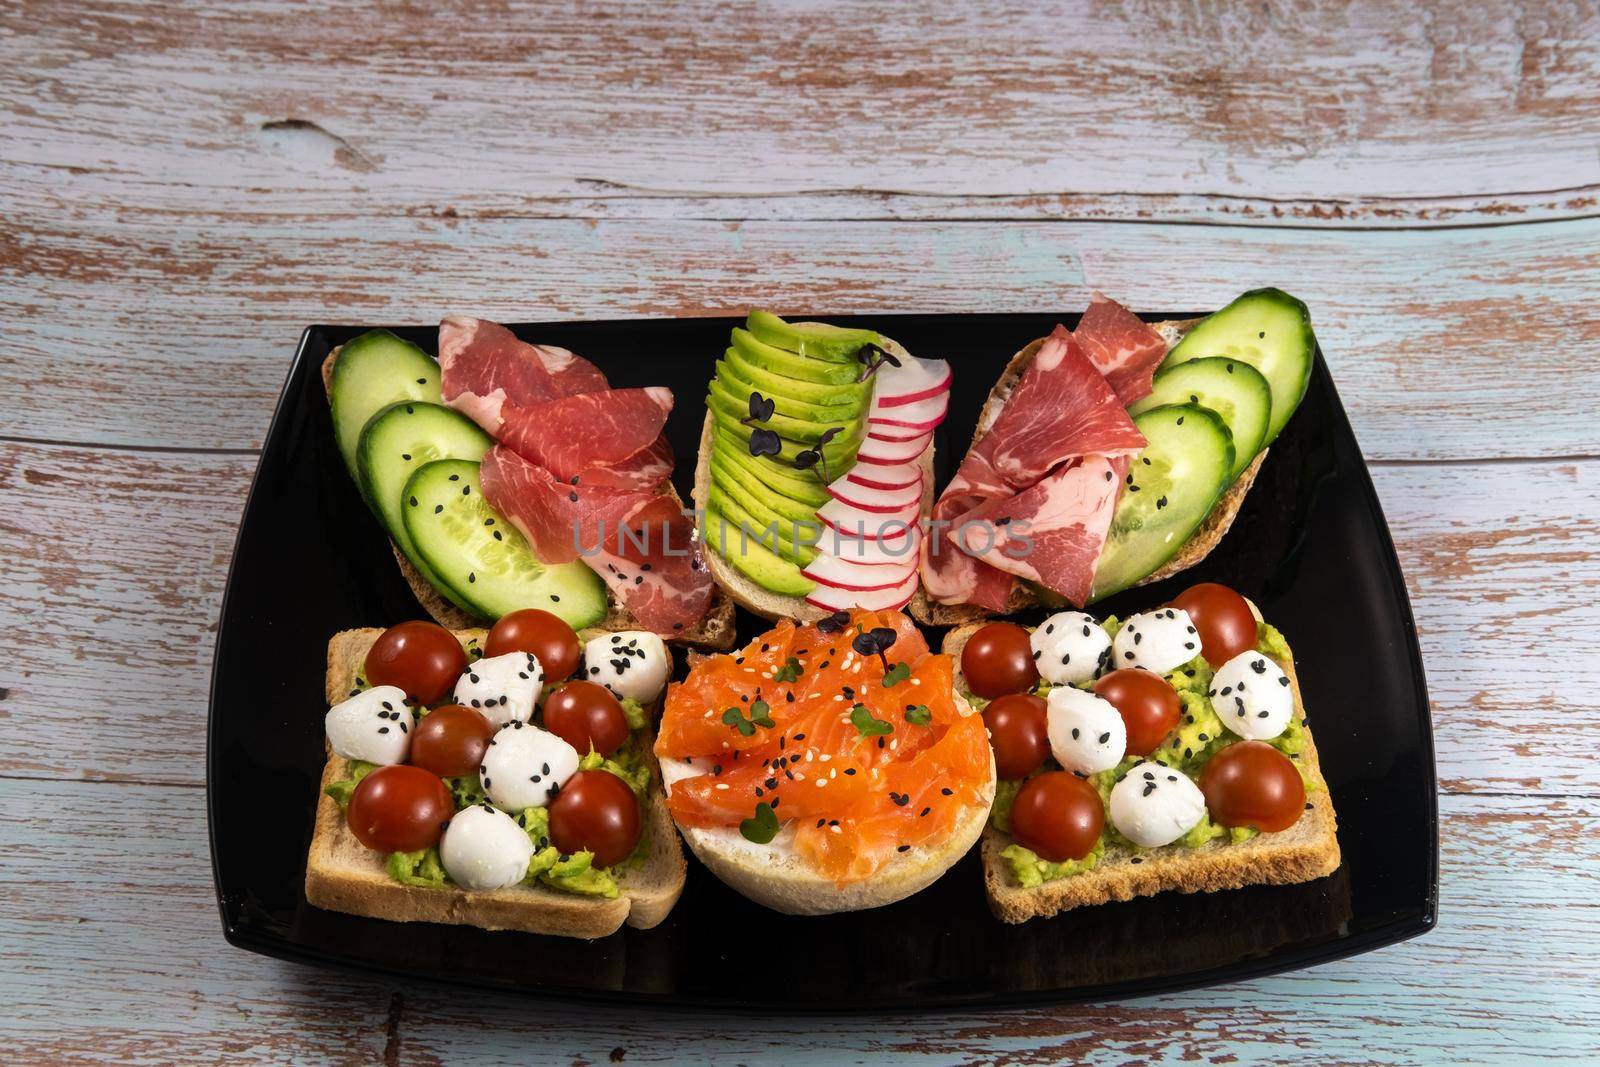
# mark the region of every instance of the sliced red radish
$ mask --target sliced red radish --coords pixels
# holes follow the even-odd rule
[[[920,504],[922,493],[920,483],[900,489],[876,489],[850,482],[847,475],[836,480],[826,488],[833,498],[860,510],[882,515],[902,514],[908,509]]]
[[[869,435],[862,443],[858,450],[857,459],[862,463],[883,466],[898,466],[918,459],[931,442],[932,434],[924,433],[913,440],[904,442],[880,440]]]
[[[817,515],[824,525],[846,537],[879,540],[894,544],[908,539],[918,520],[920,500],[897,513],[875,513],[856,508],[834,498],[817,510]]]
[[[876,373],[875,403],[887,407],[911,404],[949,390],[952,378],[951,368],[947,361],[899,357],[901,365],[897,367],[888,363],[883,364]]]
[[[889,490],[916,486],[920,492],[922,481],[922,473],[919,465],[913,461],[893,466],[854,467],[845,477],[847,481],[869,488]]]
[[[889,425],[927,431],[934,428],[944,420],[948,408],[949,392],[943,392],[935,396],[904,405],[891,407],[880,407],[875,401],[869,413],[869,422],[873,424]]]
[[[918,440],[926,436],[929,431],[906,428],[869,421],[867,437],[881,441],[905,443]]]
[[[900,567],[866,564],[823,553],[802,571],[803,575],[819,585],[840,589],[863,591],[891,589],[903,584],[908,570]],[[915,554],[911,556],[915,570]]]
[[[903,582],[896,586],[886,589],[869,591],[851,590],[819,585],[805,598],[808,604],[829,611],[846,610],[853,607],[876,611],[897,609],[908,603],[917,588],[918,572],[914,569]]]
[[[917,568],[921,541],[920,531],[913,531],[913,537],[889,541],[871,540],[844,536],[825,528],[819,546],[828,554],[853,563],[898,573]]]

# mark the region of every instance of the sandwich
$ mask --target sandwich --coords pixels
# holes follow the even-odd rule
[[[919,631],[901,612],[853,609],[805,625],[785,620],[737,652],[702,657],[668,694],[655,746],[667,787],[667,807],[693,852],[710,871],[738,892],[767,907],[790,914],[824,914],[878,907],[906,897],[932,883],[969,850],[981,834],[994,796],[996,772],[982,720],[955,688],[952,658],[930,652]]]
[[[917,590],[923,519],[932,503],[933,430],[945,419],[952,375],[947,361],[919,359],[877,332],[818,323],[793,323],[757,310],[733,334],[709,388],[693,493],[711,575],[733,601],[768,620],[815,620],[851,608],[890,612],[904,606]]]
[[[1006,621],[960,627],[947,634],[943,649],[959,666],[955,687],[971,703],[982,707],[1001,780],[981,848],[986,891],[993,914],[1012,924],[1086,905],[1165,892],[1206,892],[1252,885],[1298,883],[1326,876],[1340,866],[1336,817],[1306,716],[1289,644],[1243,596],[1223,586],[1207,583],[1189,589],[1170,604],[1118,620],[1071,610],[1055,613],[1030,630]]]
[[[921,564],[922,587],[908,608],[925,625],[960,625],[1037,606],[1085,606],[1124,589],[1164,579],[1200,562],[1226,534],[1276,437],[1305,395],[1316,345],[1305,305],[1277,289],[1249,291],[1207,319],[1147,323],[1098,293],[1073,332],[1061,327],[1017,352],[991,391],[966,458],[931,510]]]

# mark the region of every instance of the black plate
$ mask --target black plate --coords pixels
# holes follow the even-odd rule
[[[1119,613],[1155,605],[1197,579],[1221,580],[1253,598],[1297,649],[1300,681],[1339,819],[1344,865],[1334,876],[1308,884],[1189,896],[1173,894],[1073,911],[1054,919],[1007,927],[987,912],[975,850],[930,889],[888,908],[824,918],[783,917],[741,899],[693,862],[683,899],[666,922],[650,932],[627,929],[594,943],[447,926],[393,924],[309,907],[301,888],[321,767],[324,642],[341,628],[390,624],[422,614],[392,560],[385,538],[358,498],[336,451],[318,369],[327,353],[361,328],[313,327],[304,335],[271,427],[240,530],[217,638],[209,728],[208,797],[213,860],[225,935],[232,944],[273,956],[545,995],[668,1005],[812,1011],[965,1008],[1112,998],[1248,978],[1342,957],[1424,933],[1434,922],[1437,885],[1437,820],[1431,727],[1423,673],[1406,592],[1389,535],[1360,453],[1320,354],[1305,402],[1273,447],[1229,535],[1202,565],[1172,581],[1122,594],[1096,609]],[[598,362],[617,386],[670,385],[679,400],[667,430],[678,456],[677,481],[688,496],[707,380],[735,319],[557,323],[514,327],[524,337],[571,348]],[[863,318],[921,355],[951,358],[958,378],[948,420],[937,434],[941,480],[963,453],[985,393],[1015,349],[1073,315],[906,315]],[[435,328],[396,329],[431,352]],[[742,633],[760,632],[757,619],[743,617]]]

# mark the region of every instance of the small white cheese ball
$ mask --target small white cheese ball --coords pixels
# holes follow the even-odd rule
[[[491,739],[480,764],[480,780],[491,802],[505,811],[518,812],[530,807],[543,807],[558,793],[561,786],[578,771],[580,757],[573,746],[559,736],[519,720],[511,720]]]
[[[534,850],[530,837],[510,815],[485,805],[477,805],[458,812],[450,821],[439,843],[440,860],[450,878],[459,885],[470,890],[491,890],[517,885],[525,875]]]
[[[1204,796],[1196,784],[1181,772],[1147,760],[1137,765],[1110,791],[1109,814],[1115,828],[1132,842],[1144,847],[1157,847],[1169,844],[1181,837],[1200,822],[1206,811]]]
[[[454,691],[454,702],[479,710],[492,724],[501,725],[511,721],[529,721],[542,690],[543,672],[537,657],[527,652],[513,652],[490,658],[481,659],[468,667],[456,684]]]
[[[1113,768],[1125,757],[1127,739],[1125,722],[1115,707],[1098,695],[1068,686],[1052,688],[1047,697],[1047,729],[1052,755],[1064,769],[1089,774]]]
[[[1117,668],[1141,668],[1160,675],[1165,675],[1187,663],[1200,653],[1200,639],[1186,611],[1169,607],[1130,616],[1118,632],[1113,644],[1112,667]]]
[[[1050,616],[1029,635],[1037,670],[1044,679],[1054,685],[1071,685],[1094,678],[1110,658],[1111,638],[1093,617],[1084,612],[1064,611]]]
[[[642,704],[649,704],[660,695],[670,674],[672,663],[666,644],[660,636],[646,631],[625,631],[597,636],[585,645],[584,663],[588,680],[602,684],[620,698],[630,698]]]
[[[1227,661],[1214,674],[1208,694],[1215,712],[1229,730],[1242,738],[1267,741],[1277,737],[1288,727],[1294,708],[1293,694],[1287,676],[1270,657],[1252,650],[1240,654]]]
[[[394,686],[378,686],[363,691],[332,707],[325,716],[325,733],[334,752],[343,758],[383,765],[405,762],[409,753],[410,739],[409,730],[413,723],[413,713],[406,703],[404,691]]]

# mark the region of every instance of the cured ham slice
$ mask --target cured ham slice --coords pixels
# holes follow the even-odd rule
[[[608,528],[606,540],[600,551],[584,557],[643,628],[668,637],[693,626],[705,613],[713,595],[713,585],[692,520],[673,497],[663,494],[648,498],[627,514],[615,528]]]
[[[585,484],[580,474],[576,485],[556,478],[547,469],[529,461],[504,446],[496,444],[480,461],[480,481],[485,500],[504,516],[525,536],[537,557],[550,564],[569,563],[602,546],[608,531],[615,531],[628,514],[656,495],[652,491]]]
[[[603,486],[624,489],[650,490],[661,486],[671,475],[675,463],[669,442],[662,435],[655,442],[626,459],[604,467],[587,468],[581,472],[581,484]]]
[[[501,409],[502,421],[496,440],[565,481],[589,468],[625,464],[657,443],[674,402],[670,389],[654,388],[606,390],[563,397],[530,407],[506,403]]]
[[[1130,405],[1152,392],[1152,375],[1167,353],[1166,342],[1158,332],[1120,304],[1096,291],[1073,336],[1095,367],[1101,372],[1124,406]]]
[[[503,420],[502,409],[507,403],[527,408],[566,396],[609,389],[605,375],[591,363],[565,349],[522,342],[506,327],[484,320],[455,316],[441,320],[439,338],[442,395],[446,403],[472,418],[489,433],[496,436]]]

